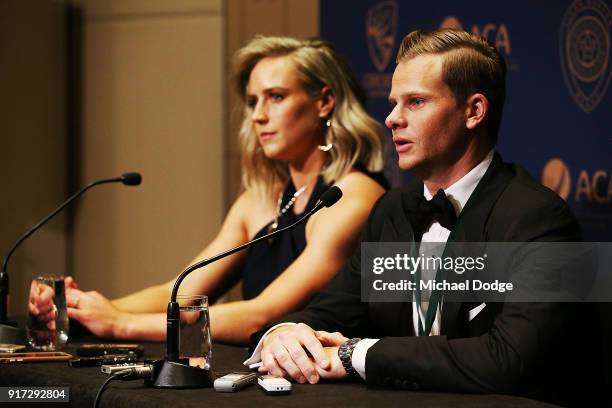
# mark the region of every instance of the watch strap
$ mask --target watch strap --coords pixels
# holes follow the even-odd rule
[[[352,362],[352,356],[354,349],[359,341],[361,341],[361,338],[353,338],[348,340],[341,345],[338,350],[338,355],[343,366],[345,370],[349,375],[349,376],[359,378],[360,376],[354,368]]]

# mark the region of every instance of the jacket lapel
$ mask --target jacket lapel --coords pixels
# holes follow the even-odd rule
[[[485,174],[478,184],[459,216],[456,224],[449,237],[448,242],[487,242],[487,222],[495,204],[513,176],[513,174],[508,165],[504,164],[499,154],[495,153],[492,161]],[[461,336],[462,329],[459,324],[467,324],[467,316],[463,316],[462,310],[470,308],[462,307],[462,302],[443,303],[442,314],[441,333],[451,338]]]
[[[379,242],[404,242],[411,246],[414,242],[414,232],[410,220],[410,214],[404,210],[406,204],[412,195],[417,194],[422,194],[423,186],[421,182],[416,181],[401,190],[401,199],[382,221],[382,225]],[[406,336],[415,335],[412,322],[412,302],[390,302],[384,303],[380,303],[374,303],[370,305],[374,316],[376,316],[376,325],[380,328],[384,330],[386,335],[395,335]]]

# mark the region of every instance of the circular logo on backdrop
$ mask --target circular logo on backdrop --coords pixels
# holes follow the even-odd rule
[[[606,3],[601,0],[575,0],[566,11],[561,25],[560,40],[560,51],[561,63],[564,79],[572,97],[577,105],[586,113],[592,112],[606,95],[612,76],[612,71],[610,61],[612,25],[612,15]]]
[[[379,3],[369,9],[366,15],[366,32],[368,48],[372,63],[379,72],[383,72],[388,65],[392,56],[398,24],[398,4],[394,1],[390,0]]]
[[[457,17],[453,16],[447,16],[442,22],[440,25],[440,28],[449,28],[454,29],[463,30],[462,24],[461,23]]]
[[[546,164],[542,173],[542,184],[554,191],[562,198],[566,200],[569,195],[571,186],[571,178],[569,170],[566,164],[560,158],[553,158]]]

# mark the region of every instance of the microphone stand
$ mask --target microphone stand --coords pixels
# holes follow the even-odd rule
[[[0,271],[0,343],[15,343],[17,338],[17,325],[16,321],[8,319],[9,276],[7,272],[7,268],[8,262],[11,256],[20,244],[74,200],[92,187],[102,184],[120,182],[126,185],[131,186],[139,185],[141,182],[141,175],[137,173],[126,173],[119,177],[94,181],[87,185],[71,196],[37,224],[21,236],[15,243],[4,258],[2,264]]]
[[[312,209],[305,215],[294,223],[290,225],[204,260],[195,263],[182,272],[175,282],[167,308],[167,331],[166,340],[167,352],[164,360],[157,360],[153,362],[153,370],[152,379],[149,384],[156,388],[201,388],[211,386],[212,382],[210,370],[189,366],[188,359],[179,359],[179,351],[180,309],[176,299],[179,287],[184,278],[192,272],[209,264],[252,246],[261,241],[293,228],[306,221],[309,217],[322,208],[331,206],[341,198],[343,192],[335,186],[327,190]]]

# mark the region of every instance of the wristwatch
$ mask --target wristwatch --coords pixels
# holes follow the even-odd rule
[[[353,338],[348,340],[341,345],[338,350],[338,355],[343,366],[348,375],[352,377],[361,378],[357,372],[354,368],[352,364],[352,355],[355,347],[362,338]]]

